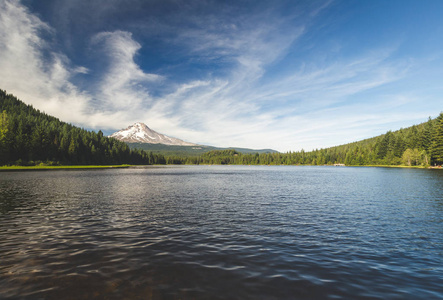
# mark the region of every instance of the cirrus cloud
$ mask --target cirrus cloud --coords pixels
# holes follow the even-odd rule
[[[4,89],[37,108],[68,122],[91,129],[101,129],[108,133],[126,127],[133,122],[140,121],[163,133],[196,143],[220,146],[236,146],[252,148],[272,148],[283,151],[332,146],[382,133],[394,124],[405,124],[425,119],[432,114],[432,105],[424,106],[419,110],[407,109],[420,101],[418,94],[404,89],[387,88],[413,80],[410,76],[420,63],[407,57],[395,57],[400,44],[392,43],[370,49],[362,49],[352,55],[320,60],[302,54],[299,46],[310,35],[316,21],[334,2],[321,0],[317,6],[302,5],[294,14],[284,14],[276,9],[256,9],[249,13],[238,13],[231,6],[212,14],[200,14],[193,5],[185,6],[183,14],[179,9],[173,11],[175,19],[159,17],[153,14],[147,19],[128,20],[125,28],[87,33],[84,40],[85,47],[76,49],[91,61],[98,57],[96,64],[76,65],[69,51],[58,45],[58,35],[63,35],[69,24],[65,24],[62,31],[44,21],[18,0],[6,0],[0,3],[0,88]],[[119,13],[108,5],[99,15],[106,21],[109,13]],[[149,69],[144,61],[168,60]],[[431,104],[436,102],[435,97],[428,95]],[[141,9],[145,4],[138,1],[136,7]]]

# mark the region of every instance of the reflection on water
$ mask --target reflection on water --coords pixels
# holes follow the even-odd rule
[[[436,170],[389,169],[377,168],[283,167],[195,167],[139,169],[0,173],[0,299],[298,299],[333,298],[338,299],[373,298],[386,299],[442,299],[443,258],[443,172]]]

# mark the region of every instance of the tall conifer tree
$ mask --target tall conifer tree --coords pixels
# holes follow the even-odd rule
[[[439,165],[443,164],[443,113],[442,113],[437,117],[432,136],[431,147],[430,146],[431,159],[431,163]]]

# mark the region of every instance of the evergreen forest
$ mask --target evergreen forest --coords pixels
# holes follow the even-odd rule
[[[61,121],[56,118],[43,113],[24,103],[12,95],[6,93],[6,91],[0,90],[0,165],[35,165],[39,164],[56,165],[103,165],[126,164],[165,164],[165,158],[160,154],[154,154],[141,150],[131,150],[128,145],[115,139],[106,137],[99,131],[98,133],[82,129]]]
[[[379,166],[390,165],[419,166],[434,166],[443,164],[443,112],[436,118],[423,123],[395,131],[389,131],[385,134],[364,140],[339,146],[311,151],[254,153],[246,153],[233,149],[212,150],[198,155],[167,155],[139,149],[132,149],[125,143],[112,138],[105,137],[101,131],[97,133],[76,127],[39,111],[0,89],[0,165],[34,165],[38,164],[59,165],[93,165],[128,164],[139,165],[162,164],[225,164],[248,165],[323,165],[344,164],[350,166],[359,166],[370,165]]]
[[[443,164],[443,112],[436,119],[430,119],[424,123],[395,131],[389,131],[385,134],[364,140],[330,148],[316,150],[307,152],[303,151],[283,153],[264,153],[246,154],[233,150],[217,150],[208,152],[196,157],[182,157],[178,156],[166,157],[166,162],[173,164],[227,164],[250,165],[325,165],[344,164],[348,166],[391,166],[395,165],[414,166],[434,166]]]

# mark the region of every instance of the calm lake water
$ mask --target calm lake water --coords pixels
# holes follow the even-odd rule
[[[443,299],[443,170],[373,168],[305,167],[189,166],[139,169],[70,171],[0,172],[0,299]]]

